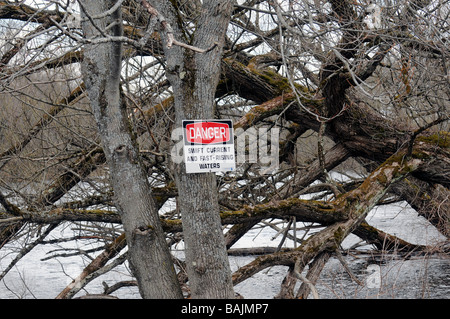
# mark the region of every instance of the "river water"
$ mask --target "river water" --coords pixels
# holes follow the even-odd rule
[[[367,247],[362,247],[356,252],[344,256],[348,266],[362,285],[356,283],[336,258],[331,258],[326,265],[316,286],[319,297],[324,299],[337,298],[415,298],[449,299],[450,294],[450,257],[442,255],[412,256],[407,261],[394,254],[376,255]],[[17,264],[0,283],[0,298],[53,298],[70,282],[73,277],[78,275],[88,261],[77,256],[71,257],[60,257],[44,261],[40,261],[57,247],[46,245],[36,247]],[[367,219],[370,224],[392,234],[416,244],[436,245],[446,239],[437,230],[405,204],[380,206],[371,212]],[[236,286],[234,290],[246,298],[258,298],[262,299],[273,298],[279,291],[281,282],[286,273],[286,267],[276,266],[264,270]],[[263,231],[256,229],[249,232],[246,237],[237,242],[233,248],[248,247],[277,247],[281,236],[274,239],[276,232],[266,227]],[[121,265],[109,273],[94,280],[79,295],[103,293],[103,281],[110,286],[121,280],[132,280],[126,265]],[[13,257],[14,247],[0,250],[0,272],[4,269]],[[231,269],[235,270],[251,261],[254,256],[232,256],[230,260]],[[121,298],[140,298],[136,287],[125,287],[117,291],[115,295]],[[359,240],[351,234],[343,243],[343,248],[348,248]],[[55,231],[57,235],[72,230],[66,227]],[[182,256],[182,246],[178,245],[175,249],[177,254]],[[283,247],[292,247],[293,243],[288,240]],[[80,243],[78,249],[89,249]]]

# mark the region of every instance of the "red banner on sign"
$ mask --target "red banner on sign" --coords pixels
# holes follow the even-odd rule
[[[187,142],[191,143],[200,144],[225,143],[230,140],[230,127],[227,123],[213,122],[194,122],[186,125],[186,134]]]

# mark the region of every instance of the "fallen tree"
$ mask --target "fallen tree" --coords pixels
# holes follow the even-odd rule
[[[421,215],[426,217],[447,239],[449,234],[449,138],[445,97],[445,78],[439,75],[448,58],[448,49],[436,38],[425,41],[418,32],[413,36],[407,28],[368,29],[364,27],[362,7],[349,1],[329,1],[331,10],[328,14],[313,6],[292,8],[292,12],[274,2],[262,10],[256,6],[234,6],[231,23],[242,33],[229,34],[222,53],[219,82],[215,94],[214,117],[233,117],[235,129],[245,130],[262,127],[277,127],[281,129],[279,161],[281,169],[270,175],[259,174],[260,163],[241,163],[238,173],[216,176],[220,221],[225,228],[225,247],[231,251],[235,243],[257,225],[275,219],[294,223],[312,223],[321,230],[308,238],[292,238],[299,245],[293,249],[258,250],[264,254],[235,272],[232,278],[235,285],[266,268],[277,264],[290,267],[278,297],[307,297],[327,260],[340,254],[340,244],[351,232],[380,250],[427,251],[430,247],[410,243],[375,228],[364,220],[374,206],[384,202],[404,200]],[[47,45],[37,49],[22,39],[9,38],[1,57],[2,95],[14,97],[35,113],[34,117],[24,117],[24,132],[5,114],[2,125],[12,136],[0,151],[2,174],[0,225],[0,247],[6,247],[27,231],[48,227],[41,237],[30,241],[18,256],[22,256],[44,240],[56,226],[65,222],[111,223],[121,225],[123,221],[113,201],[117,196],[106,177],[111,173],[98,135],[89,133],[87,122],[70,123],[65,119],[81,112],[93,120],[87,100],[84,81],[73,82],[59,94],[35,94],[47,90],[31,77],[46,75],[51,83],[58,73],[77,74],[73,71],[86,59],[85,46],[94,43],[81,37],[76,28],[66,23],[70,15],[69,8],[61,4],[60,12],[7,2],[0,2],[0,19],[35,23],[39,28],[26,33],[28,39],[44,34],[53,34]],[[183,216],[178,207],[167,209],[170,203],[179,203],[179,195],[170,158],[172,147],[171,132],[174,128],[176,102],[170,85],[197,75],[186,61],[194,63],[198,48],[179,42],[187,56],[182,59],[188,69],[167,69],[164,50],[165,28],[152,32],[148,10],[140,10],[139,2],[125,1],[122,6],[124,36],[116,39],[124,48],[121,62],[127,70],[120,82],[124,121],[129,121],[137,151],[135,155],[151,184],[152,199],[161,216],[158,222],[172,245],[183,240]],[[104,238],[103,251],[59,297],[71,297],[95,276],[101,274],[108,260],[117,256],[119,251],[110,250],[123,233],[116,233],[114,238],[99,234],[97,238]],[[348,182],[336,181],[330,174],[350,160],[358,164],[362,177]],[[405,20],[431,9],[429,2],[414,2],[413,6],[392,15],[392,19]],[[273,17],[278,23],[263,31],[248,18],[249,11]],[[194,21],[198,3],[190,2],[177,7],[179,21]],[[302,159],[305,151],[300,144],[308,136],[316,149],[310,159]],[[68,38],[76,44],[54,54],[51,42],[65,43]],[[324,33],[309,33],[299,26],[322,25]],[[325,34],[333,35],[333,26],[339,26],[339,42],[330,43]],[[189,39],[189,30],[180,22],[178,39]],[[177,276],[184,290],[188,278],[180,265]],[[253,53],[263,42],[272,47],[270,52]],[[81,198],[72,198],[82,184],[89,184],[89,191],[81,190]],[[27,50],[33,53],[30,61],[18,59]],[[305,283],[296,293],[293,288],[298,279]],[[397,109],[405,110],[411,118],[398,116]],[[239,35],[250,33],[259,35],[248,40]],[[302,274],[306,265],[310,265],[306,278]],[[437,71],[435,75],[427,71],[427,65]],[[304,12],[310,12],[312,21],[304,17]],[[301,199],[300,195],[311,195],[312,199]],[[291,238],[287,227],[282,233]],[[381,103],[381,95],[390,101]],[[168,82],[165,72],[171,72]],[[25,91],[30,85],[35,91]],[[178,259],[173,264],[182,265]]]

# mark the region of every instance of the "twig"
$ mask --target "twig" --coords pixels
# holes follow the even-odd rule
[[[3,271],[0,275],[0,279],[1,281],[4,277],[20,260],[23,257],[27,254],[35,247],[43,241],[45,237],[49,235],[51,231],[55,229],[58,225],[56,222],[55,224],[53,224],[49,225],[45,232],[36,240],[32,243],[24,247],[11,262]]]
[[[104,290],[103,294],[105,295],[109,295],[119,289],[123,287],[126,287],[137,286],[137,281],[135,280],[132,280],[128,281],[121,281],[111,286],[108,286],[106,282],[102,282],[103,288],[104,286]]]
[[[297,260],[297,263],[296,261],[294,269],[293,271],[296,277],[306,284],[307,284],[311,291],[313,295],[314,299],[320,299],[318,293],[318,292],[314,284],[308,279],[301,274],[298,269],[299,269],[299,264],[300,260]]]
[[[10,218],[0,219],[0,224],[8,224],[6,225],[15,223],[17,223],[15,222],[25,219],[22,217],[12,217]],[[5,225],[1,225],[4,226],[5,226]]]
[[[100,275],[105,273],[122,263],[126,260],[127,252],[113,260],[110,264],[106,265],[106,263],[115,257],[126,245],[125,235],[123,234],[106,247],[106,249],[99,255],[87,266],[84,269],[79,276],[72,281],[55,299],[70,299],[88,283]]]
[[[313,285],[319,278],[321,273],[327,262],[332,255],[330,251],[324,251],[314,258],[313,262],[309,265],[309,269],[306,277]],[[296,299],[306,299],[309,294],[311,289],[311,285],[304,282],[299,288],[296,295]]]
[[[86,275],[85,271],[76,278],[75,278],[73,282],[69,285],[71,288],[64,297],[64,298],[68,299],[72,297],[77,293],[85,286],[94,279],[108,272],[119,265],[123,263],[127,258],[127,252],[126,252],[115,259],[110,263],[102,267],[91,273]]]
[[[353,280],[359,285],[364,287],[364,283],[363,283],[354,275],[349,267],[345,261],[340,251],[337,248],[336,253],[336,255],[338,259],[341,263],[346,271],[352,279]]]
[[[174,38],[174,33],[172,28],[163,15],[157,10],[153,7],[145,0],[141,0],[142,5],[146,8],[148,12],[151,16],[156,18],[160,23],[162,28],[165,32],[167,37],[167,42],[166,44],[167,48],[171,48],[174,45],[182,47],[193,51],[199,53],[206,53],[214,49],[218,44],[216,41],[212,46],[207,49],[202,49],[179,41]]]
[[[287,226],[286,227],[283,232],[283,235],[282,239],[279,244],[277,248],[277,252],[278,251],[282,248],[282,246],[284,243],[289,231],[292,224],[292,219],[290,219]],[[295,228],[295,225],[294,226]]]

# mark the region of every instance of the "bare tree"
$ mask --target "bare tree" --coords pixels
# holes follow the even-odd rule
[[[104,295],[128,285],[137,285],[143,298],[234,298],[233,286],[271,266],[282,265],[287,269],[278,298],[307,298],[311,291],[317,297],[315,285],[326,262],[334,256],[342,261],[341,244],[350,233],[356,235],[374,250],[405,253],[449,252],[444,242],[435,247],[413,244],[373,227],[364,219],[375,206],[404,200],[449,239],[449,74],[448,27],[449,3],[445,1],[252,1],[85,1],[0,2],[0,96],[3,103],[0,124],[0,248],[17,248],[17,254],[0,273],[1,279],[36,245],[89,240],[94,249],[84,253],[90,258],[84,270],[57,298],[71,298],[93,279],[127,260],[137,281],[105,287]],[[246,153],[249,160],[238,164],[238,171],[220,174],[186,174],[184,164],[172,160],[179,144],[171,135],[184,119],[203,119],[232,117],[236,132],[255,133],[261,128],[279,129],[278,171],[266,171],[263,162],[250,160],[255,145],[245,145],[235,151]],[[231,274],[227,253],[235,252],[233,245],[256,227],[271,227],[283,235],[277,249],[244,250],[260,256]],[[49,239],[66,222],[81,230],[78,237]],[[334,178],[334,171],[345,175],[350,166],[359,172],[344,182]],[[185,259],[173,256],[169,248],[183,241]],[[289,249],[280,249],[289,237],[295,245]],[[272,221],[281,221],[288,226],[281,229]],[[296,226],[302,225],[302,239]]]
[[[175,120],[176,127],[181,127],[182,121],[188,119],[205,119],[214,118],[215,103],[214,99],[220,72],[220,64],[227,26],[229,22],[232,8],[232,1],[225,0],[202,3],[195,1],[190,4],[197,13],[193,21],[195,32],[177,27],[177,20],[181,12],[174,12],[170,2],[158,2],[154,4],[166,19],[164,25],[165,36],[162,41],[171,41],[170,36],[185,41],[189,40],[197,48],[206,48],[207,52],[197,54],[194,50],[188,48],[164,46],[167,60],[166,75],[172,86],[174,100]],[[187,174],[184,163],[175,168],[176,182],[179,195],[178,200],[179,209],[182,216],[184,241],[186,245],[186,268],[189,279],[192,296],[202,298],[234,298],[230,268],[219,213],[219,206],[216,179],[214,173],[199,174]],[[173,34],[169,35],[168,28],[168,22],[172,26]]]
[[[148,298],[178,298],[182,296],[177,280],[170,253],[168,249],[155,206],[145,172],[141,166],[139,156],[130,131],[124,98],[121,94],[120,85],[122,53],[122,43],[113,38],[122,36],[122,20],[120,2],[110,1],[84,1],[80,3],[83,21],[82,26],[86,40],[91,43],[86,45],[82,66],[86,88],[98,126],[110,173],[112,186],[115,194],[115,205],[119,211],[126,235],[128,247],[128,258],[138,282],[142,296]]]

